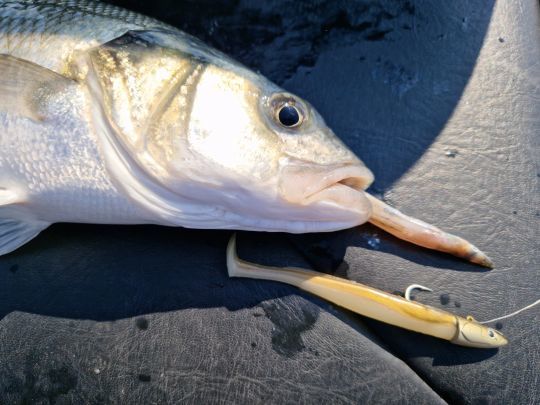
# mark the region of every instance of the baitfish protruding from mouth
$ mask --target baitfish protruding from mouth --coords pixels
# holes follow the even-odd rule
[[[369,221],[376,226],[399,238],[423,247],[447,253],[456,256],[487,268],[492,269],[493,265],[492,261],[479,249],[469,242],[462,238],[443,231],[432,225],[408,216],[370,195],[366,192],[366,196],[371,204],[372,208],[372,214]]]
[[[329,172],[316,181],[307,178],[314,183],[310,188],[298,187],[299,182],[295,181],[289,194],[294,196],[294,190],[308,190],[308,196],[301,195],[304,202],[308,202],[324,198],[328,201],[335,201],[345,208],[356,209],[359,214],[358,223],[369,222],[391,234],[401,239],[423,247],[447,253],[487,268],[492,269],[493,263],[486,254],[466,240],[460,237],[446,232],[432,225],[420,220],[406,215],[363,190],[374,180],[370,171],[366,167],[350,165]]]

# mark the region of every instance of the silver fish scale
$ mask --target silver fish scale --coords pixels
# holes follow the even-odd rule
[[[118,193],[109,179],[97,146],[97,140],[89,128],[85,113],[85,101],[80,92],[76,92],[54,103],[46,121],[41,123],[0,112],[0,187],[10,186],[12,175],[24,180],[25,188],[30,195],[39,195],[38,203],[44,206],[56,207],[55,211],[73,220],[77,219],[81,209],[88,213],[93,222],[114,222],[129,223],[131,218],[138,216],[124,197]],[[24,59],[62,74],[75,51],[84,51],[119,37],[127,31],[161,27],[172,28],[154,20],[113,6],[91,1],[0,1],[0,54],[7,54]]]
[[[73,52],[87,49],[109,41],[121,35],[130,30],[157,28],[175,29],[161,22],[115,6],[93,1],[39,1],[35,0],[21,1],[0,1],[0,53],[5,53],[28,60],[60,73],[64,73],[65,65],[69,60]]]
[[[16,1],[6,1],[0,1],[0,15],[3,9],[8,9],[19,12],[36,12],[45,19],[51,22],[51,26],[68,21],[75,17],[81,19],[90,16],[105,18],[109,18],[131,24],[139,25],[142,27],[150,25],[158,25],[163,26],[164,24],[156,20],[113,5],[108,4],[95,1],[83,0],[74,0],[43,1],[38,0]]]
[[[130,205],[125,198],[117,193],[106,172],[97,145],[97,140],[90,130],[84,118],[85,99],[77,89],[65,89],[68,93],[58,96],[57,101],[51,104],[48,119],[41,123],[21,117],[11,116],[0,111],[0,186],[11,186],[13,175],[22,182],[25,192],[30,196],[39,196],[35,201],[35,206],[43,211],[48,207],[55,207],[54,211],[70,218],[76,219],[82,209],[89,213],[90,217],[97,222],[117,221],[122,222],[133,216],[129,209]]]

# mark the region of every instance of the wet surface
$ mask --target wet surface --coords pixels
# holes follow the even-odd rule
[[[139,317],[141,318],[137,318],[135,322],[138,329],[143,330],[147,330],[149,325],[149,323],[147,319],[143,317]]]
[[[448,305],[450,302],[450,294],[441,294],[440,297],[440,303],[443,305]]]
[[[119,0],[115,2],[164,20],[197,36],[313,103],[340,137],[377,175],[371,191],[406,212],[474,241],[494,259],[497,268],[489,273],[465,262],[402,242],[370,225],[325,235],[239,234],[239,257],[269,265],[306,267],[348,278],[388,291],[402,291],[413,282],[431,287],[435,292],[421,295],[421,302],[481,320],[494,318],[534,301],[538,290],[538,171],[534,135],[540,132],[537,67],[540,51],[538,45],[538,3],[449,2],[445,3],[387,1],[379,2],[273,0],[265,2],[210,0],[187,1],[157,0],[150,2]],[[434,403],[443,399],[451,403],[532,402],[538,397],[538,309],[534,309],[504,321],[504,332],[511,344],[497,351],[467,349],[358,317],[285,285],[270,282],[228,279],[225,267],[225,246],[231,233],[150,227],[55,225],[17,253],[0,258],[0,392],[2,403],[105,402],[186,403],[317,403],[409,402]]]
[[[278,354],[286,356],[292,356],[306,348],[302,338],[302,334],[313,327],[318,317],[318,311],[312,307],[305,304],[302,300],[287,299],[282,300],[267,302],[261,304],[267,318],[273,323],[272,334],[272,346]]]
[[[146,374],[139,374],[138,376],[138,380],[142,382],[151,382],[151,376]]]
[[[3,386],[5,387],[3,393],[3,403],[12,403],[11,399],[17,398],[20,401],[13,401],[13,403],[54,403],[67,394],[77,386],[78,382],[78,376],[76,370],[66,365],[57,363],[56,359],[50,359],[53,361],[47,361],[47,359],[40,359],[36,357],[36,352],[30,354],[22,365],[20,373],[4,376]]]

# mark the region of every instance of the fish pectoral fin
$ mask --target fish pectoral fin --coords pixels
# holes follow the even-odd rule
[[[21,59],[10,55],[0,54],[0,111],[4,111],[12,114],[26,117],[36,121],[44,121],[47,117],[48,105],[51,99],[51,95],[60,92],[68,86],[75,83],[73,80],[26,60]]]
[[[0,186],[0,209],[4,207],[7,207],[13,204],[25,202],[24,198],[20,198],[22,197],[16,192],[8,188]]]
[[[39,233],[50,225],[49,223],[32,218],[32,216],[24,206],[26,199],[15,191],[4,187],[0,187],[0,256],[11,252],[28,242],[39,234]]]
[[[49,223],[35,220],[25,221],[17,219],[10,219],[0,218],[0,255],[4,255],[13,251],[25,244],[38,235],[41,231],[49,226]]]

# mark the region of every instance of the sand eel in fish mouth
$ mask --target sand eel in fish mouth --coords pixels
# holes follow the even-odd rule
[[[156,224],[182,227],[291,232],[327,232],[356,226],[368,221],[405,240],[491,267],[489,259],[472,244],[398,212],[365,192],[374,177],[358,157],[338,139],[308,102],[286,91],[191,36],[152,19],[105,4],[62,0],[54,2],[36,1],[0,1],[0,215],[0,255],[14,251],[55,222],[122,224]],[[428,316],[421,332],[448,339],[450,327],[441,332],[440,322],[453,322],[458,331],[452,339],[458,343],[491,348],[507,342],[497,331],[463,332],[479,329],[473,322],[449,317],[433,309],[412,307],[410,302],[386,297],[364,303],[388,314],[381,320],[404,327]],[[295,276],[316,287],[310,290],[329,299],[347,293],[333,277],[295,271]],[[334,291],[329,295],[320,291],[318,286]],[[251,270],[243,276],[253,276],[258,270]],[[370,294],[386,294],[369,288]],[[355,306],[339,304],[353,310]]]

